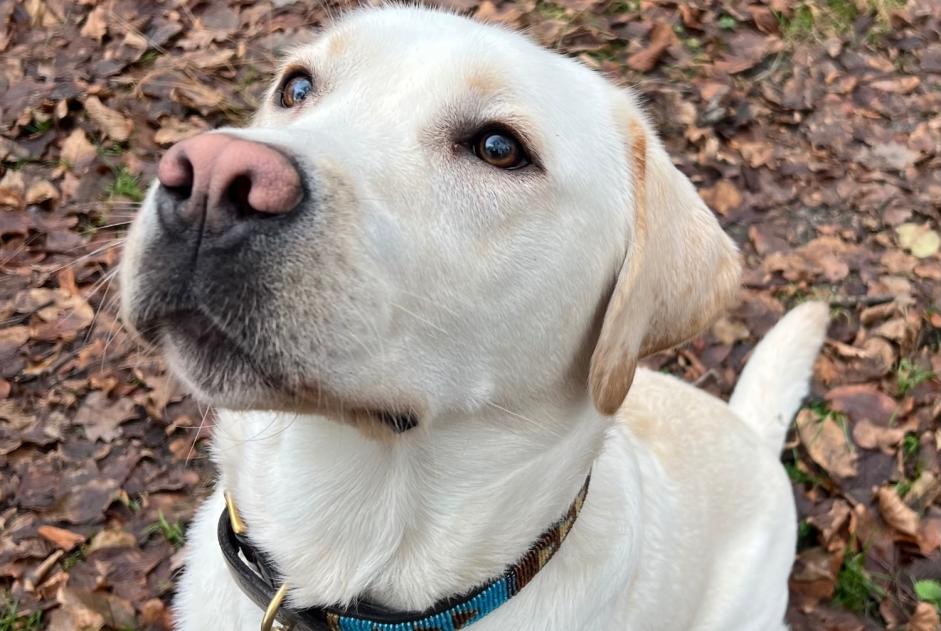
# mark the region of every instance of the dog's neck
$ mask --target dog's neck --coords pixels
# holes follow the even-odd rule
[[[321,417],[259,412],[245,413],[221,412],[214,436],[215,458],[222,472],[221,483],[234,494],[255,546],[269,554],[291,588],[293,606],[348,604],[361,597],[391,608],[422,611],[442,597],[459,594],[500,574],[506,566],[517,561],[545,528],[561,516],[573,500],[599,451],[608,422],[597,414],[586,399],[562,405],[535,407],[522,411],[492,407],[484,414],[433,420],[385,442],[369,438],[356,429]]]

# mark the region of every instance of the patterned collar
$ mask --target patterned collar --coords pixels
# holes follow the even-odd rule
[[[247,531],[230,497],[226,494],[227,507],[220,517],[217,531],[220,548],[234,578],[243,592],[265,611],[261,631],[273,630],[276,620],[285,630],[302,631],[455,631],[468,627],[496,609],[521,591],[548,562],[559,548],[571,529],[584,503],[590,480],[589,475],[566,513],[543,533],[517,563],[509,567],[499,576],[462,595],[445,598],[423,612],[393,611],[373,604],[361,602],[352,608],[324,607],[294,609],[281,605],[288,590],[268,558],[252,545],[246,535]]]

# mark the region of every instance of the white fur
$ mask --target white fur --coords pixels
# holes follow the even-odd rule
[[[824,339],[829,319],[828,306],[822,303],[810,302],[796,307],[781,320],[756,347],[738,382],[729,402],[730,407],[757,433],[764,438],[771,451],[776,453],[781,449],[785,434],[802,400],[806,397],[814,363]]]
[[[218,326],[255,325],[255,335],[241,340],[243,353],[276,358],[288,385],[316,381],[338,399],[372,407],[405,402],[420,412],[418,427],[396,436],[348,418],[338,409],[309,410],[320,400],[294,388],[298,411],[257,411],[262,394],[222,392],[201,376],[191,348],[166,342],[172,366],[200,397],[222,408],[212,445],[221,480],[189,531],[189,554],[176,605],[180,630],[256,630],[262,613],[238,589],[224,566],[214,535],[224,487],[233,493],[255,544],[270,555],[286,579],[291,606],[349,604],[362,597],[396,609],[421,609],[500,574],[568,507],[589,471],[593,475],[585,507],[560,551],[520,594],[473,626],[474,631],[758,631],[782,628],[795,540],[795,509],[788,480],[770,444],[777,440],[802,395],[824,323],[813,307],[804,307],[756,350],[733,407],[668,375],[632,368],[640,356],[689,336],[729,301],[738,275],[734,249],[685,177],[674,168],[633,96],[572,61],[544,50],[517,34],[443,13],[403,7],[357,12],[292,56],[292,63],[314,68],[320,92],[297,110],[278,110],[270,94],[251,128],[227,132],[280,147],[309,164],[324,195],[314,217],[323,224],[284,240],[266,303],[246,305]],[[468,115],[527,127],[544,169],[510,174],[483,164],[456,146],[444,122]],[[146,245],[157,229],[152,193],[131,233],[122,272],[123,310],[132,323],[150,282]],[[625,400],[614,418],[597,412]],[[590,362],[596,399],[588,390]]]

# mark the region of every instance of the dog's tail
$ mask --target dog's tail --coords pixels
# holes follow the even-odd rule
[[[789,425],[808,391],[814,362],[824,341],[829,319],[828,305],[820,302],[807,302],[793,309],[778,322],[757,346],[746,365],[729,402],[730,406],[764,441],[775,452],[780,451]]]

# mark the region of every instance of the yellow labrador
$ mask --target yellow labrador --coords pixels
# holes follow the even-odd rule
[[[788,315],[757,348],[729,405],[672,377],[638,368],[638,359],[696,334],[737,295],[738,252],[687,179],[674,167],[634,95],[566,57],[544,50],[518,34],[443,12],[393,6],[354,12],[289,55],[250,127],[200,135],[169,149],[129,237],[122,273],[123,315],[131,327],[163,348],[175,373],[203,400],[220,409],[213,445],[220,485],[190,529],[188,562],[176,602],[180,629],[257,630],[265,612],[300,629],[412,631],[422,629],[491,631],[781,630],[795,540],[795,511],[789,483],[778,459],[784,433],[803,396],[826,326],[827,308],[811,303]]]

